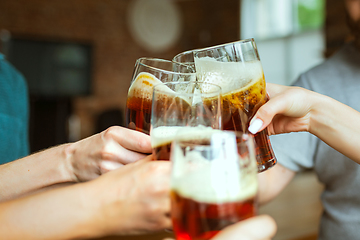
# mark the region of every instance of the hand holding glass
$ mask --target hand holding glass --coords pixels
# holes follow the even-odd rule
[[[222,88],[222,94],[223,104],[222,108],[223,130],[229,130],[248,132],[249,122],[260,107],[267,101],[266,86],[264,75],[254,38],[192,51],[193,52],[197,76],[198,81],[214,83],[218,85]],[[258,168],[259,172],[264,171],[276,164],[276,159],[272,149],[266,128],[255,135],[255,145],[257,153]]]

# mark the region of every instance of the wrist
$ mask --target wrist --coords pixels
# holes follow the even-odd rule
[[[70,143],[62,145],[64,146],[63,151],[64,161],[62,161],[63,165],[64,173],[67,177],[70,182],[79,182],[78,178],[76,176],[73,163],[74,163],[74,159],[76,148],[74,147],[74,143]]]
[[[328,115],[331,114],[331,109],[332,105],[329,97],[316,93],[314,93],[311,97],[312,106],[311,107],[311,112],[308,131],[313,134],[317,136],[319,135],[319,131],[323,131],[324,128],[327,128],[332,125],[329,123],[331,120],[331,117]]]

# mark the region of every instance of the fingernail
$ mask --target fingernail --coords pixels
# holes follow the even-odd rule
[[[260,119],[256,119],[253,121],[252,122],[248,129],[250,133],[251,132],[252,134],[256,134],[259,131],[263,124],[263,121]]]
[[[113,170],[114,170],[122,166],[123,166],[123,165],[117,162],[112,161],[108,161],[104,160],[101,163],[101,167],[105,169],[110,171]]]

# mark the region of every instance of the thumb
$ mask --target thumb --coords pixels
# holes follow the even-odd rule
[[[282,114],[287,111],[287,103],[284,98],[280,97],[275,97],[270,99],[270,100],[260,107],[250,122],[248,130],[253,134],[257,134],[256,133],[261,131],[267,127],[272,121],[276,114]]]
[[[260,216],[254,217],[240,222],[230,226],[226,228],[217,235],[211,240],[264,240],[271,239],[275,235],[276,231],[276,224],[274,220],[270,216],[266,215],[262,215]]]
[[[251,133],[255,134],[260,131],[266,128],[271,122],[275,115],[284,112],[286,109],[286,99],[279,98],[276,96],[280,95],[290,89],[290,87],[276,84],[267,83],[266,87],[267,89],[267,93],[270,98],[270,100],[260,107],[255,115],[251,121],[248,129]]]

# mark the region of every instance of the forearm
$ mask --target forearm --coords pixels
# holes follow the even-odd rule
[[[67,239],[96,237],[99,226],[95,221],[98,219],[97,215],[99,211],[99,202],[95,200],[97,192],[91,189],[91,185],[87,186],[88,182],[67,187],[49,191],[29,196],[6,202],[0,203],[0,231],[3,239]]]
[[[260,205],[266,204],[272,200],[281,193],[284,188],[288,185],[295,175],[295,172],[284,167],[278,162],[276,165],[268,170],[258,174],[259,187],[258,196],[258,201]]]
[[[315,100],[311,117],[310,127],[309,131],[321,139],[333,148],[347,156],[356,162],[360,164],[360,150],[359,146],[360,138],[360,113],[352,108],[333,99],[322,95],[317,95]]]
[[[71,174],[71,165],[68,163],[65,151],[66,144],[54,147],[6,164],[0,165],[0,202],[6,200],[12,199],[54,184],[70,182],[74,181],[73,177]]]

